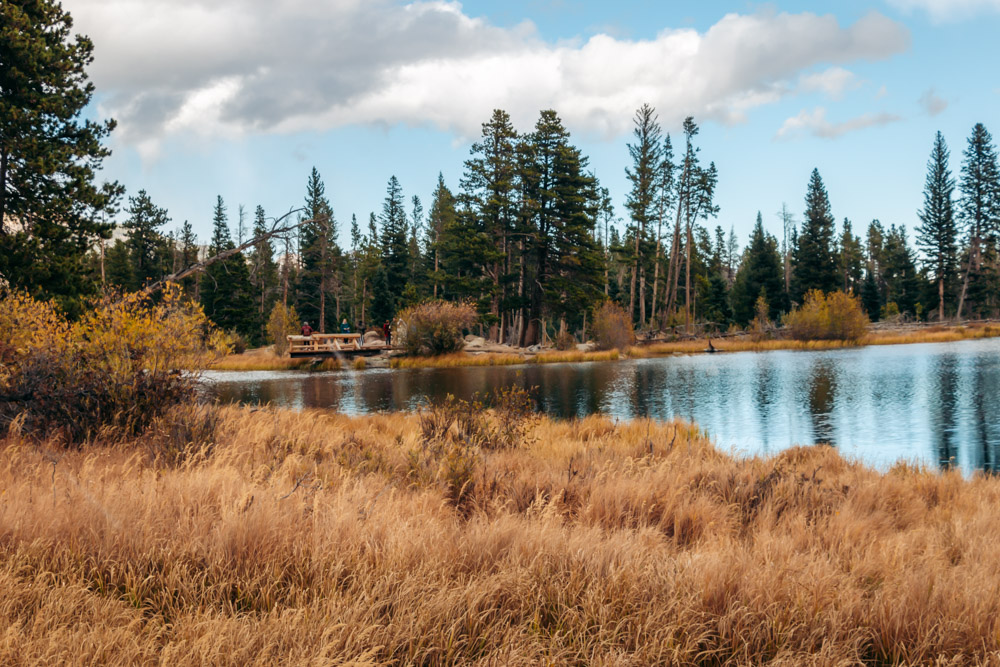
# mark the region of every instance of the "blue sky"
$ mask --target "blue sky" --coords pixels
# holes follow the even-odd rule
[[[493,107],[509,110],[519,130],[529,131],[541,108],[556,108],[623,217],[632,111],[645,101],[655,106],[666,131],[676,134],[682,117],[691,114],[701,125],[702,156],[719,166],[719,225],[735,229],[743,245],[759,209],[772,233],[781,230],[776,214],[784,203],[800,219],[810,170],[820,168],[837,219],[850,218],[858,231],[874,218],[914,228],[934,132],[944,132],[956,173],[967,135],[976,121],[995,131],[1000,79],[995,70],[1000,10],[999,0],[886,0],[882,2],[780,3],[528,0],[403,3],[381,0],[63,0],[80,30],[94,38],[97,58],[90,71],[98,90],[93,111],[119,119],[105,173],[135,192],[143,188],[172,215],[171,229],[189,219],[201,238],[207,238],[216,194],[225,197],[234,229],[238,203],[251,213],[258,203],[272,216],[300,205],[311,166],[320,169],[346,245],[352,212],[364,226],[370,211],[379,211],[389,176],[397,175],[408,198],[416,193],[428,207],[439,170],[455,191],[472,141]]]

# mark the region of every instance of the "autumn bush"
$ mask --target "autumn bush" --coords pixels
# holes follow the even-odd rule
[[[289,345],[287,336],[299,333],[298,322],[298,316],[293,306],[286,306],[280,302],[276,302],[270,314],[267,325],[267,332],[269,340],[274,344],[274,351],[277,356],[282,356],[288,351]]]
[[[467,303],[452,303],[441,300],[432,300],[405,309],[398,314],[394,339],[409,355],[434,356],[453,352],[463,349],[463,331],[469,328],[475,323],[477,315],[473,306]]]
[[[594,310],[591,328],[593,336],[599,348],[606,350],[617,349],[622,350],[635,343],[635,332],[630,318],[623,308],[611,301],[605,301]]]
[[[158,301],[143,293],[107,294],[91,306],[76,323],[67,321],[51,303],[37,301],[22,293],[8,292],[0,295],[0,329],[4,342],[0,344],[0,427],[15,424],[20,432],[41,437],[56,434],[66,445],[77,444],[100,435],[134,435],[143,431],[149,424],[171,406],[191,397],[195,389],[196,371],[207,359],[207,351],[227,348],[228,337],[214,329],[200,307],[183,297],[179,289],[170,287]]]
[[[869,319],[865,314],[857,297],[839,291],[826,294],[818,290],[811,290],[806,294],[803,305],[784,316],[784,323],[792,337],[797,340],[835,340],[858,341],[868,332]]]

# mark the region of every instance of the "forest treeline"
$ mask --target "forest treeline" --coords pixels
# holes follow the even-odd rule
[[[763,310],[775,322],[813,289],[857,294],[871,319],[892,316],[933,319],[995,316],[1000,308],[1000,179],[992,137],[981,123],[971,129],[956,176],[944,137],[939,132],[933,142],[918,224],[911,232],[899,223],[837,221],[820,173],[804,174],[805,206],[800,219],[783,204],[779,235],[767,231],[760,212],[750,237],[741,240],[718,224],[718,170],[698,147],[699,126],[689,117],[675,138],[664,132],[651,105],[643,105],[635,113],[626,174],[631,189],[617,209],[555,110],[542,110],[534,127],[515,129],[507,112],[495,109],[472,148],[458,183],[446,183],[441,174],[431,196],[406,195],[396,176],[389,177],[384,201],[371,213],[337,217],[317,168],[306,179],[298,224],[290,233],[263,238],[274,226],[272,212],[215,202],[211,237],[198,239],[189,220],[173,230],[169,214],[142,189],[127,197],[120,183],[95,183],[115,121],[81,120],[94,91],[85,72],[94,46],[86,37],[72,36],[72,19],[57,3],[4,3],[4,55],[12,62],[0,74],[0,280],[37,297],[53,298],[70,316],[79,315],[87,298],[107,288],[139,289],[216,254],[262,239],[182,280],[183,288],[219,326],[237,332],[253,345],[266,342],[266,323],[276,304],[292,308],[319,331],[333,331],[346,318],[353,329],[390,320],[402,308],[431,298],[474,303],[485,335],[495,341],[527,346],[558,333],[584,334],[594,307],[607,299],[620,304],[638,329],[745,326]]]
[[[670,135],[663,133],[652,107],[645,105],[636,112],[627,175],[631,185],[621,218],[555,111],[543,111],[531,132],[516,132],[506,111],[495,110],[473,147],[455,191],[440,176],[427,208],[417,194],[407,198],[395,175],[389,179],[382,207],[361,222],[352,214],[348,238],[343,239],[320,173],[314,168],[307,178],[301,220],[309,220],[293,233],[263,241],[185,281],[185,289],[219,326],[237,331],[254,344],[264,343],[267,317],[276,303],[292,307],[318,330],[334,331],[345,318],[353,330],[362,324],[380,324],[404,307],[431,298],[475,302],[485,334],[497,342],[524,345],[539,342],[543,325],[551,337],[562,330],[582,335],[591,309],[607,298],[621,305],[641,330],[700,325],[719,330],[751,323],[763,296],[770,319],[777,321],[812,289],[857,294],[871,320],[897,316],[919,319],[996,316],[998,306],[998,176],[996,150],[984,125],[975,125],[964,150],[958,182],[951,173],[949,150],[940,132],[934,139],[915,242],[905,226],[871,221],[859,231],[848,218],[836,224],[827,190],[817,169],[809,176],[800,224],[786,205],[781,213],[781,239],[767,230],[760,212],[747,240],[710,222],[719,214],[714,195],[719,175],[712,161],[706,165],[696,143],[699,127],[687,118],[677,151]],[[221,195],[214,208],[212,236],[202,248],[187,221],[176,232],[164,233],[170,217],[142,191],[128,199],[122,239],[90,255],[91,279],[131,290],[268,232],[270,219],[259,205],[251,216],[241,205],[231,219]]]

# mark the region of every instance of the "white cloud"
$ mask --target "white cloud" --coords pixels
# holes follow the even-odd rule
[[[807,132],[815,137],[834,139],[850,132],[870,127],[883,125],[901,120],[899,116],[887,113],[867,114],[838,123],[833,123],[826,119],[826,108],[818,107],[811,111],[803,110],[796,116],[787,118],[775,136],[779,139],[785,139],[797,136],[803,132]]]
[[[1000,0],[889,0],[890,4],[902,10],[909,12],[917,10],[925,12],[936,22],[943,22],[954,21],[970,17],[983,12],[995,12],[1000,11]]]
[[[634,109],[646,101],[657,107],[662,121],[673,128],[688,114],[727,123],[742,122],[750,110],[772,103],[800,88],[821,90],[835,97],[854,84],[854,76],[839,64],[887,58],[908,48],[907,29],[876,12],[844,27],[831,15],[768,13],[725,16],[707,30],[666,29],[650,40],[630,40],[599,34],[585,41],[546,43],[530,22],[504,29],[467,14],[458,2],[418,1],[403,6],[391,0],[63,0],[80,31],[94,38],[96,59],[91,71],[101,97],[101,112],[119,119],[118,140],[142,146],[145,156],[153,156],[163,139],[184,133],[202,137],[328,129],[353,124],[426,124],[474,138],[493,108],[506,108],[520,128],[532,124],[541,108],[555,108],[572,129],[615,136],[628,130]],[[826,64],[825,72],[803,76],[804,72]]]
[[[832,99],[837,100],[841,99],[845,91],[856,88],[861,85],[854,73],[841,67],[831,67],[822,72],[805,75],[800,78],[801,89],[807,92],[818,91],[823,93]]]
[[[933,117],[944,111],[948,105],[948,101],[936,95],[933,87],[925,91],[918,100],[918,103],[927,114]]]

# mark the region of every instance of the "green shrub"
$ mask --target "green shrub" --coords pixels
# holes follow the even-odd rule
[[[616,303],[609,301],[605,301],[595,309],[592,322],[592,333],[599,349],[624,349],[635,343],[635,332],[631,321],[626,312]]]
[[[869,323],[858,298],[840,291],[825,294],[818,290],[811,290],[806,294],[803,305],[785,316],[784,323],[795,340],[839,340],[856,341],[866,334]]]
[[[397,316],[397,325],[394,337],[395,342],[411,355],[434,356],[462,350],[463,345],[463,331],[471,327],[476,321],[476,310],[468,303],[451,303],[440,300],[433,300],[406,308]]]

